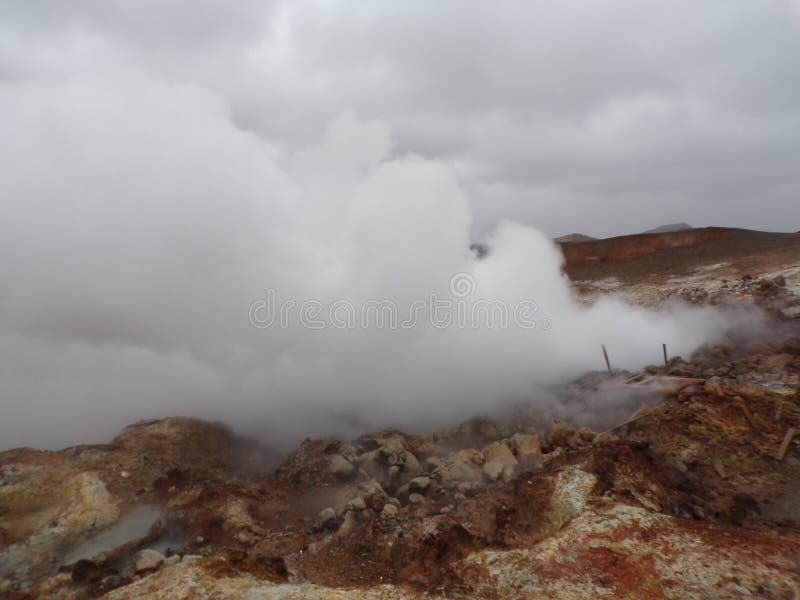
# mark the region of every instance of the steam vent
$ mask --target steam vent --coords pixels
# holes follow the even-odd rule
[[[0,600],[800,600],[800,0],[473,2],[417,0],[0,0]]]

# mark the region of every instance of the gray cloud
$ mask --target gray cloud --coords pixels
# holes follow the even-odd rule
[[[1,73],[7,76],[99,76],[130,69],[156,78],[208,87],[227,101],[238,124],[287,149],[313,140],[326,123],[346,109],[391,123],[400,151],[416,151],[460,165],[475,206],[478,233],[504,217],[520,218],[556,234],[577,229],[599,235],[626,232],[673,220],[788,230],[799,227],[796,207],[800,89],[793,58],[800,54],[800,21],[796,1],[643,3],[621,0],[600,5],[503,2],[490,5],[454,3],[238,3],[234,9],[222,2],[3,2]],[[604,215],[592,210],[599,204],[609,207]],[[511,185],[514,198],[504,197]]]

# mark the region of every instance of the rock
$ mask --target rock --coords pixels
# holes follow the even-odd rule
[[[242,544],[248,546],[252,545],[256,542],[252,534],[246,531],[240,531],[236,536],[237,541]]]
[[[542,454],[540,441],[538,435],[517,433],[512,436],[510,442],[514,453],[518,461],[522,464],[531,467],[540,467],[542,464]]]
[[[559,420],[554,420],[549,426],[545,434],[545,438],[547,442],[551,447],[566,446],[576,430],[571,425]]]
[[[605,431],[607,432],[602,432],[596,435],[593,441],[596,444],[601,444],[610,443],[615,441],[619,439],[616,435],[609,431]]]
[[[412,504],[420,504],[424,503],[425,499],[423,495],[417,493],[413,493],[409,495],[409,503]]]
[[[409,481],[422,473],[422,469],[415,455],[410,452],[405,452],[405,461],[403,467],[403,472],[404,482]]]
[[[111,575],[103,578],[100,583],[100,591],[110,591],[121,586],[122,584],[122,578],[118,575]]]
[[[202,555],[194,554],[184,554],[181,558],[181,563],[197,560],[202,558]]]
[[[340,454],[336,453],[331,455],[329,459],[329,471],[335,478],[342,481],[351,479],[355,475],[357,468]]]
[[[435,456],[430,456],[425,459],[424,464],[427,471],[433,471],[440,467],[444,464],[443,460],[439,457]]]
[[[483,469],[487,476],[492,480],[496,480],[501,478],[505,481],[510,481],[514,474],[518,463],[511,451],[505,444],[498,442],[493,442],[486,447],[483,451],[485,458],[485,462]]]
[[[585,508],[597,479],[595,475],[584,471],[574,466],[563,468],[556,478],[555,485],[551,499],[549,518],[556,530],[562,528],[564,524],[582,512]]]
[[[485,464],[483,468],[484,472],[492,481],[500,479],[502,477],[504,470],[504,466],[499,462],[491,462]]]
[[[151,549],[145,549],[140,552],[135,563],[135,570],[137,574],[149,571],[154,571],[161,567],[165,560],[164,554]]]
[[[163,566],[166,567],[171,566],[180,562],[181,560],[181,556],[177,554],[173,554],[165,559],[164,564]]]
[[[485,461],[483,454],[473,449],[465,449],[453,453],[444,461],[443,465],[434,471],[434,475],[441,481],[443,485],[450,487],[456,486],[460,481],[479,481],[483,479],[483,473],[481,467]]]
[[[423,494],[427,491],[431,484],[431,480],[429,477],[422,476],[412,479],[409,483],[409,491],[412,493],[419,493]]]
[[[784,276],[783,275],[779,275],[773,279],[774,284],[781,287],[785,287],[786,285],[786,280]]]
[[[398,508],[394,504],[386,503],[383,507],[381,513],[383,517],[389,518],[397,516],[399,512]]]
[[[358,487],[363,492],[363,496],[367,499],[375,497],[385,497],[386,493],[381,485],[374,479],[371,479],[364,482],[361,482]]]
[[[409,493],[409,484],[405,484],[396,489],[395,496],[402,502],[407,501]]]
[[[347,511],[344,516],[343,522],[337,531],[336,534],[337,537],[345,537],[351,534],[354,530],[357,524],[357,519],[355,511]]]
[[[588,427],[581,427],[577,432],[581,440],[589,443],[593,442],[596,436],[595,432]]]
[[[422,473],[422,469],[416,457],[409,451],[405,449],[402,440],[395,438],[383,440],[380,447],[363,455],[361,467],[368,476],[375,479],[383,488],[393,488],[404,484]]]
[[[359,496],[347,503],[344,510],[348,510],[361,511],[367,508],[366,502],[363,496]]]
[[[331,507],[324,509],[318,514],[317,521],[317,526],[321,529],[330,529],[336,523],[337,519],[337,512]]]

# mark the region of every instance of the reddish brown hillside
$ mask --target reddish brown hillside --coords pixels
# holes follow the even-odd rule
[[[585,241],[572,241],[568,244],[562,244],[562,248],[565,258],[567,267],[618,261],[642,256],[661,249],[697,245],[729,237],[734,230],[726,228],[710,227],[662,233],[638,234],[621,236],[599,240]]]

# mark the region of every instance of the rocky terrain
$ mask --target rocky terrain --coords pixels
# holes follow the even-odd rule
[[[739,303],[763,311],[769,326],[756,331],[733,331],[719,343],[635,372],[592,372],[562,389],[563,402],[585,402],[600,392],[629,398],[619,419],[598,431],[561,421],[546,422],[523,407],[513,419],[475,418],[431,435],[385,429],[349,440],[308,439],[287,456],[237,435],[222,425],[179,417],[131,425],[106,445],[72,447],[56,452],[22,448],[0,453],[0,597],[21,599],[248,598],[302,599],[325,598],[782,598],[800,598],[800,434],[800,371],[800,266],[793,239],[720,260],[722,249],[693,250],[707,258],[637,276],[645,268],[636,261],[681,262],[662,247],[644,254],[625,253],[592,272],[566,261],[577,292],[588,303],[609,290],[646,305],[678,298],[695,303]],[[699,244],[730,243],[735,231]]]

